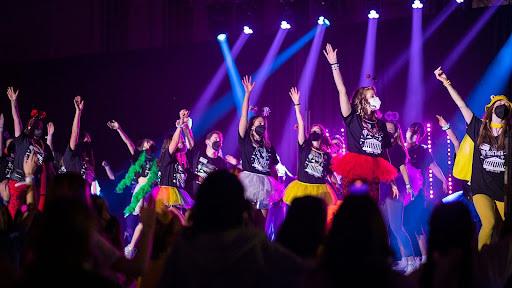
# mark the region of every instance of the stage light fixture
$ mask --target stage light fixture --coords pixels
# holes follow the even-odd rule
[[[282,22],[281,20],[281,26],[280,24],[281,29],[286,29],[284,30],[289,29],[291,28],[291,26],[288,22],[283,20]]]
[[[464,2],[464,0],[456,0],[456,2],[460,4]]]
[[[225,33],[222,33],[217,36],[217,40],[222,41],[226,40],[227,36]]]
[[[420,0],[414,0],[413,5],[412,3],[412,8],[415,9],[419,9],[423,8],[423,5]]]
[[[317,23],[320,25],[330,26],[330,21],[323,16],[320,16],[318,19]]]
[[[373,19],[377,19],[381,16],[375,11],[377,10],[370,10],[369,15],[368,13],[368,18]]]
[[[244,26],[243,29],[243,33],[247,35],[252,34],[253,34],[253,30],[248,26]]]

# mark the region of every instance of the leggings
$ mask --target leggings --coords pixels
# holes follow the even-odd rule
[[[485,244],[490,244],[493,231],[494,230],[498,215],[497,215],[496,211],[496,207],[502,220],[504,219],[504,202],[496,201],[492,199],[487,195],[483,194],[477,194],[473,196],[473,202],[481,221],[481,228],[479,232],[478,239],[478,249],[480,250]]]
[[[411,241],[403,226],[403,212],[404,208],[403,203],[401,200],[386,198],[381,206],[383,213],[384,218],[388,223],[391,231],[395,237],[401,249],[400,255],[403,257],[408,257],[413,256],[413,250],[412,246]]]

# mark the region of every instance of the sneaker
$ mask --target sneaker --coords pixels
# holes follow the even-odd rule
[[[135,253],[135,249],[130,247],[129,245],[125,247],[124,252],[126,258],[131,259],[134,257]]]

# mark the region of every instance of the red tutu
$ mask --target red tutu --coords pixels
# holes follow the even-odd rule
[[[387,161],[380,157],[372,157],[360,154],[350,152],[342,156],[337,155],[333,157],[331,165],[332,170],[344,178],[344,179],[349,181],[354,180],[364,180],[370,182],[374,181],[383,182],[389,182],[395,179],[397,175],[397,170]]]

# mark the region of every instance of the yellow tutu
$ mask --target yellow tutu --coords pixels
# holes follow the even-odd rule
[[[155,200],[156,198],[156,210],[159,211],[163,209],[167,210],[167,207],[176,206],[180,206],[185,208],[189,208],[193,206],[193,201],[190,197],[187,192],[182,189],[179,189],[175,187],[167,186],[159,186],[154,188],[153,195],[156,195]]]
[[[310,184],[295,180],[289,184],[285,190],[284,194],[283,201],[289,205],[296,198],[307,196],[313,196],[321,198],[329,205],[336,203],[337,199],[333,190],[329,185],[325,184]]]

